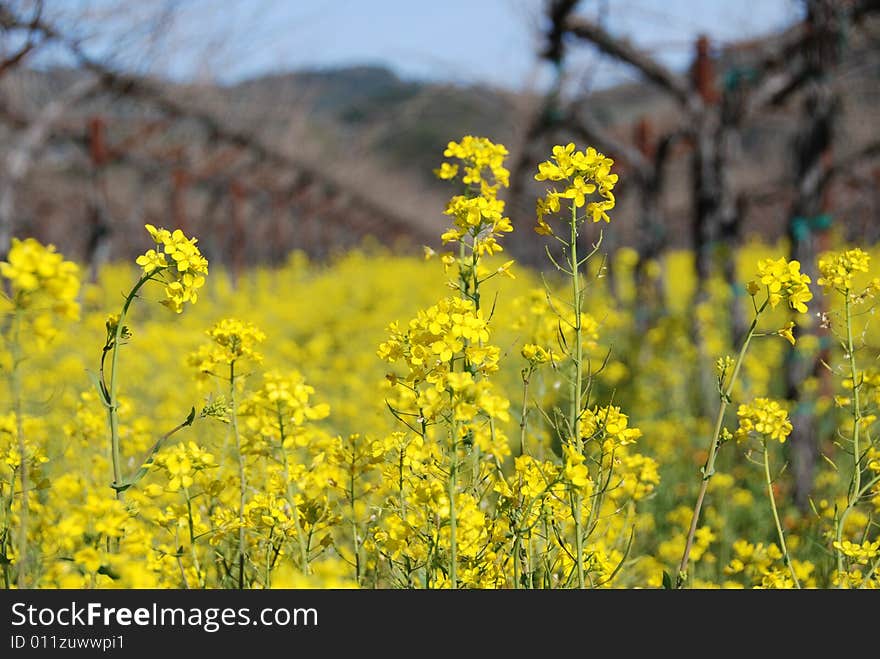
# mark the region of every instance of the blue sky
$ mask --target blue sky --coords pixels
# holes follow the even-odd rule
[[[375,63],[388,66],[406,78],[486,84],[517,89],[540,88],[549,73],[535,60],[543,0],[330,0],[322,2],[303,0],[143,0],[119,4],[121,0],[46,0],[51,12],[62,18],[76,19],[100,37],[89,42],[97,53],[111,47],[127,65],[175,77],[232,81],[269,72]],[[689,62],[692,40],[700,33],[708,33],[718,44],[779,30],[797,18],[800,4],[797,0],[761,0],[744,4],[725,0],[582,0],[581,12],[594,17],[600,15],[609,31],[627,36],[677,69]],[[627,78],[627,73],[594,56],[582,54],[581,65],[592,69],[601,85]],[[166,8],[174,7],[162,28],[147,35],[143,28]],[[114,38],[107,40],[108,26]]]

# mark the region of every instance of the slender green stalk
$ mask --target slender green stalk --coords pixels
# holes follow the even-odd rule
[[[535,570],[532,559],[533,553],[532,549],[533,547],[532,535],[529,534],[526,550],[526,568],[528,576],[528,589],[534,589],[534,572]]]
[[[676,588],[682,588],[687,580],[687,573],[690,555],[703,504],[710,480],[714,473],[715,463],[720,442],[720,438],[724,417],[745,356],[755,332],[760,315],[766,308],[769,302],[769,297],[756,311],[755,316],[749,327],[736,361],[727,386],[722,393],[719,409],[709,449],[707,460],[702,470],[702,481],[693,512],[687,538],[676,581]]]
[[[794,584],[797,589],[802,588],[792,563],[790,555],[788,551],[774,496],[769,460],[769,453],[766,438],[763,442],[763,459],[765,482],[781,549],[783,554],[783,559],[791,574]]]
[[[514,583],[514,589],[520,589],[520,567],[519,563],[520,561],[521,543],[522,539],[518,529],[515,535],[513,550]]]
[[[531,365],[522,371],[523,392],[521,409],[520,432],[520,442],[519,440],[520,455],[526,455],[527,420],[528,414],[528,391],[531,377],[533,370]]]
[[[10,347],[12,362],[10,377],[10,388],[13,401],[13,408],[16,419],[16,429],[19,457],[19,473],[21,493],[21,497],[17,546],[17,570],[16,583],[18,588],[26,588],[26,580],[29,557],[28,544],[29,510],[29,493],[28,470],[22,413],[22,403],[20,373],[19,367],[22,358],[20,341],[21,311],[17,308],[14,314]],[[10,483],[11,492],[10,496],[14,499],[14,478]]]
[[[575,524],[575,546],[577,562],[578,589],[585,589],[585,575],[583,567],[584,541],[581,516],[580,512],[582,504],[582,496],[572,492],[570,496],[571,500],[571,510]]]
[[[124,323],[130,307],[141,287],[154,276],[145,273],[138,281],[126,297],[116,326],[112,348],[110,380],[109,386],[105,388],[108,399],[107,403],[111,438],[111,455],[114,479],[112,486],[116,494],[117,499],[123,499],[123,491],[115,486],[122,485],[122,478],[119,437],[118,404],[117,388],[118,384],[118,359],[120,344],[122,338]]]
[[[577,225],[578,221],[577,206],[572,202],[571,210],[569,254],[572,285],[572,305],[574,313],[574,328],[575,350],[573,358],[575,369],[575,374],[570,391],[570,412],[569,425],[572,436],[570,442],[577,447],[578,453],[583,453],[583,444],[580,431],[582,390],[583,386],[583,373],[582,368],[583,352],[581,310],[582,304],[577,246],[578,234]],[[574,519],[578,588],[585,589],[585,578],[583,562],[583,534],[581,514],[582,494],[573,495],[572,515]]]
[[[580,279],[578,265],[577,241],[578,237],[577,226],[577,207],[572,203],[571,235],[569,247],[572,278],[572,305],[574,312],[575,352],[574,362],[575,368],[575,378],[571,386],[570,422],[573,442],[581,452],[583,448],[582,441],[580,434],[580,425],[581,413],[580,408],[582,393],[582,381],[583,377],[582,366],[583,357]]]
[[[526,455],[526,444],[527,428],[528,406],[527,402],[528,396],[528,390],[531,376],[534,371],[533,367],[530,365],[522,371],[523,390],[521,419],[520,424],[520,456]],[[519,527],[522,520],[517,519],[515,525],[515,534],[513,555],[514,567],[514,589],[521,589],[520,565],[522,549],[522,531]],[[519,487],[521,487],[521,477]]]
[[[308,557],[308,552],[302,528],[299,519],[299,513],[291,483],[289,468],[289,462],[284,444],[286,438],[282,412],[279,403],[278,408],[278,415],[280,435],[280,448],[283,464],[283,474],[286,485],[289,502],[291,509],[297,541],[300,553],[301,563],[301,568],[304,574],[308,575],[311,574]]]
[[[450,546],[449,577],[452,590],[457,588],[457,519],[455,498],[457,486],[457,452],[458,424],[453,422],[451,427],[452,435],[450,449],[450,454],[448,488],[450,523]]]
[[[356,585],[360,586],[361,578],[361,562],[359,537],[356,514],[355,480],[356,472],[356,466],[355,462],[356,454],[354,441],[352,442],[351,449],[351,459],[349,477],[349,500],[351,517],[352,533],[352,538],[354,549]]]
[[[273,546],[272,542],[272,538],[274,534],[274,529],[270,528],[269,536],[266,543],[265,558],[265,565],[264,586],[267,590],[271,588],[271,579],[272,561],[270,555],[271,550]]]
[[[10,468],[11,474],[8,484],[9,490],[9,497],[2,500],[3,516],[3,525],[0,529],[0,558],[5,559],[2,561],[3,567],[3,576],[4,588],[8,590],[12,585],[12,581],[10,573],[9,548],[12,541],[11,535],[12,531],[11,526],[11,509],[14,496],[15,469]],[[7,485],[4,481],[2,485]]]
[[[469,268],[462,267],[466,257],[466,245],[464,240],[459,241],[459,276],[460,298],[473,302],[475,311],[479,313],[480,307],[479,280],[477,276],[477,269],[479,261],[479,257],[475,248],[476,240],[476,229],[471,237],[470,252],[470,263]],[[477,498],[480,473],[480,448],[473,443],[470,448],[469,458],[470,466],[470,486],[472,494]],[[470,373],[476,379],[478,373],[466,358],[463,363],[464,370]],[[470,345],[470,340],[464,340],[465,350]],[[492,431],[494,436],[494,425]]]
[[[845,316],[848,359],[852,384],[851,413],[853,421],[852,440],[853,470],[851,477],[847,500],[847,505],[837,521],[836,540],[839,544],[842,540],[846,520],[861,498],[861,472],[860,431],[861,415],[859,374],[857,368],[854,353],[855,349],[852,328],[852,314],[849,288],[844,292]],[[842,549],[836,549],[837,571],[842,574],[844,570],[844,555]]]
[[[183,563],[181,553],[175,553],[176,560],[181,576],[182,583],[185,590],[189,590],[190,588],[186,575],[185,567]],[[94,573],[91,577],[92,583],[91,587],[94,588],[94,578],[95,580]],[[179,546],[179,533],[175,537],[175,541]]]
[[[474,299],[470,291],[470,281],[462,264],[464,263],[466,255],[466,246],[464,240],[459,240],[459,288],[462,299],[468,299],[473,301]]]
[[[239,566],[238,589],[244,589],[246,546],[244,515],[246,500],[246,490],[247,486],[245,470],[245,459],[243,454],[240,434],[238,426],[235,379],[235,359],[230,364],[229,378],[230,386],[230,418],[235,441],[239,472],[240,497],[239,514]]]
[[[184,487],[184,493],[186,500],[188,520],[188,528],[189,532],[191,556],[196,570],[200,588],[204,588],[205,584],[195,544],[194,521],[192,511],[191,498],[188,489]]]

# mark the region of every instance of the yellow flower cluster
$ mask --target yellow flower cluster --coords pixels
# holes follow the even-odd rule
[[[833,547],[839,550],[846,556],[852,559],[859,564],[866,565],[880,554],[880,541],[870,541],[866,540],[860,544],[846,540],[833,542]]]
[[[216,466],[214,456],[191,441],[176,446],[159,454],[153,462],[154,468],[162,469],[168,481],[168,490],[172,492],[190,488],[193,484],[195,476],[199,472]]]
[[[768,545],[761,543],[753,544],[741,539],[735,541],[732,546],[734,556],[723,569],[725,575],[745,580],[746,584],[754,588],[767,589],[787,589],[794,588],[794,583],[788,570],[782,567],[783,554],[776,544],[772,543]],[[792,566],[802,586],[815,587],[815,566],[812,562],[793,560]],[[733,581],[731,587],[743,587]]]
[[[767,439],[776,440],[783,444],[793,429],[787,412],[778,401],[760,397],[755,399],[749,404],[741,404],[737,411],[739,426],[734,435],[738,441],[746,439],[753,433]]]
[[[450,254],[444,255],[443,262],[446,267],[458,261],[462,292],[474,294],[479,282],[497,274],[511,275],[510,266],[514,263],[510,260],[493,273],[480,267],[479,261],[481,257],[501,252],[503,248],[498,241],[502,234],[511,232],[513,228],[509,218],[505,216],[505,202],[498,197],[498,189],[509,186],[509,172],[504,166],[504,160],[508,153],[506,148],[485,138],[466,136],[459,142],[450,142],[444,153],[445,157],[461,160],[461,166],[445,162],[434,172],[440,179],[453,180],[460,176],[467,192],[452,197],[443,213],[453,218],[453,225],[441,235],[442,243],[459,242],[463,250],[457,258]]]
[[[563,188],[548,191],[545,197],[538,199],[537,206],[538,223],[535,232],[544,235],[553,235],[553,230],[544,219],[547,215],[558,213],[561,207],[561,199],[570,199],[573,207],[578,209],[586,206],[586,215],[594,222],[611,221],[607,213],[616,206],[613,191],[619,176],[610,172],[614,161],[590,147],[583,151],[576,151],[573,142],[565,146],[557,145],[552,148],[552,159],[539,164],[535,180],[559,182],[565,183]],[[594,195],[598,195],[600,199],[590,200]]]
[[[419,312],[404,332],[396,322],[389,326],[390,337],[378,347],[377,355],[391,364],[402,360],[407,366],[406,373],[390,373],[388,377],[397,397],[389,402],[396,411],[414,415],[420,422],[429,425],[445,420],[463,423],[459,428],[463,440],[477,446],[486,454],[502,458],[510,453],[505,434],[485,422],[490,419],[503,422],[509,419],[509,400],[497,393],[493,385],[483,377],[498,370],[500,348],[486,343],[489,339],[488,323],[470,300],[458,298],[445,298],[436,304]]]
[[[9,479],[4,481],[5,473],[0,478],[0,497],[9,497],[13,489],[16,472],[24,463],[29,472],[29,477],[33,480],[40,481],[39,474],[40,466],[50,461],[41,443],[44,439],[38,420],[24,417],[22,421],[22,435],[24,435],[24,457],[20,451],[18,418],[14,411],[0,416],[0,465],[5,466],[9,471]]]
[[[789,321],[785,326],[779,329],[776,333],[783,338],[785,338],[792,346],[796,345],[796,340],[794,334],[795,323],[793,321]]]
[[[216,373],[216,368],[223,365],[227,366],[242,360],[248,360],[257,363],[262,362],[262,354],[256,351],[256,346],[265,340],[265,334],[251,323],[232,318],[227,318],[221,320],[206,332],[212,343],[204,344],[195,352],[190,355],[187,360],[189,365],[196,368],[200,374],[226,375]]]
[[[43,344],[58,335],[52,316],[73,320],[78,320],[80,308],[77,299],[80,288],[79,268],[75,263],[65,260],[56,250],[54,245],[45,246],[32,238],[20,240],[14,237],[6,261],[0,263],[0,275],[8,281],[12,295],[11,304],[14,311],[22,312],[25,323],[22,327],[33,333]]]
[[[270,371],[263,374],[263,382],[261,387],[255,391],[243,402],[241,411],[246,423],[247,434],[253,444],[252,451],[266,444],[287,449],[305,446],[313,436],[307,423],[327,418],[331,410],[326,403],[312,404],[311,399],[315,392],[315,388],[307,384],[303,375],[296,371],[286,374],[276,371]]]
[[[620,462],[617,472],[620,482],[619,487],[611,492],[611,499],[623,502],[627,500],[638,502],[652,494],[661,481],[659,463],[653,458],[637,453],[629,453],[625,450],[620,450],[616,457]]]
[[[532,364],[543,364],[551,361],[554,357],[553,350],[545,348],[535,344],[528,343],[523,346],[521,350],[522,357]]]
[[[787,301],[792,309],[801,313],[807,313],[806,303],[811,300],[813,296],[808,285],[811,281],[810,277],[800,272],[801,266],[800,262],[795,260],[789,261],[783,257],[776,259],[763,259],[758,262],[758,278],[761,284],[767,287],[769,304],[774,308],[782,301]],[[751,291],[757,290],[751,287]]]
[[[199,250],[196,238],[187,238],[179,228],[172,231],[146,223],[145,227],[156,244],[156,249],[151,249],[136,259],[136,263],[142,267],[144,277],[156,277],[164,282],[166,298],[161,303],[177,313],[181,313],[185,302],[195,303],[198,298],[198,290],[204,285],[208,270],[208,263]]]
[[[582,435],[585,440],[595,439],[601,443],[607,452],[614,448],[628,445],[633,443],[642,436],[642,432],[637,428],[629,428],[628,416],[620,411],[620,407],[614,405],[585,410],[581,425]]]
[[[563,474],[566,482],[572,486],[575,490],[580,492],[582,496],[589,497],[593,489],[593,482],[586,465],[586,456],[570,444],[562,444],[564,463]]]
[[[503,144],[496,144],[485,138],[467,135],[462,138],[460,142],[450,141],[443,153],[444,157],[458,159],[464,171],[461,181],[467,185],[478,186],[483,184],[509,186],[509,172],[504,166],[504,160],[509,152]],[[459,173],[459,165],[445,162],[435,172],[439,179],[450,180],[456,178]]]
[[[549,299],[545,288],[534,288],[512,299],[511,306],[518,312],[511,327],[524,335],[524,344],[520,354],[528,361],[539,364],[551,362],[557,364],[564,360],[563,346],[575,344],[573,327],[578,320],[572,310]],[[599,346],[599,322],[593,314],[581,311],[579,320],[581,328],[581,341],[586,352],[595,351]],[[598,311],[603,314],[606,328],[618,321],[616,315],[610,307],[601,305],[601,300],[597,300]]]
[[[820,276],[816,283],[826,288],[834,288],[844,292],[852,291],[854,277],[858,272],[867,273],[871,256],[858,247],[844,251],[827,253],[820,256],[818,262]]]
[[[485,344],[489,339],[488,323],[470,300],[449,297],[442,300],[425,310],[419,311],[417,317],[410,321],[405,332],[396,322],[389,326],[390,338],[379,346],[377,354],[382,359],[392,363],[402,359],[410,371],[403,377],[410,382],[427,381],[436,384],[441,382],[457,363],[486,375],[497,370],[500,351],[497,347]]]

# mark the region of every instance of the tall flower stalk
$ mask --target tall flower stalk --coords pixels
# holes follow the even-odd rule
[[[80,287],[79,268],[56,251],[54,245],[45,246],[32,238],[21,240],[13,237],[7,261],[0,263],[0,275],[4,278],[8,295],[4,294],[11,311],[5,337],[10,350],[9,389],[11,397],[18,457],[19,524],[16,536],[16,583],[19,588],[26,587],[31,560],[31,554],[28,539],[30,520],[31,473],[38,464],[36,447],[26,438],[22,386],[22,364],[25,358],[24,340],[29,334],[42,347],[58,332],[50,328],[53,317],[75,320],[79,315],[79,306],[76,300]],[[14,480],[9,483],[9,501],[6,507],[8,521],[11,514],[15,485]],[[2,534],[4,538],[3,556],[7,557],[11,530],[7,525]],[[4,560],[4,576],[8,588],[10,581],[8,573],[8,562]]]
[[[860,273],[868,273],[870,255],[857,247],[843,252],[823,254],[818,261],[820,276],[818,283],[825,287],[826,292],[834,292],[843,298],[843,308],[845,363],[846,375],[845,384],[851,391],[848,402],[851,427],[849,440],[851,461],[845,506],[835,519],[834,538],[832,545],[835,552],[838,584],[841,588],[847,583],[848,563],[853,556],[847,552],[846,524],[851,514],[876,480],[869,482],[865,488],[862,483],[863,459],[867,453],[862,443],[863,410],[861,396],[864,374],[857,366],[856,355],[858,348],[854,340],[853,317],[853,307],[876,295],[878,283],[876,279],[860,292],[855,289],[855,277]]]
[[[582,269],[599,248],[601,235],[591,252],[582,257],[579,253],[581,227],[586,220],[610,222],[607,212],[615,206],[613,189],[619,177],[611,172],[613,161],[591,147],[582,152],[575,150],[575,144],[553,147],[552,159],[539,164],[535,180],[552,182],[558,185],[537,202],[538,223],[535,230],[538,234],[552,236],[561,244],[566,260],[561,266],[548,248],[547,254],[551,261],[570,281],[571,296],[567,305],[571,311],[560,315],[560,322],[569,328],[573,347],[565,339],[560,347],[570,360],[572,372],[569,383],[569,409],[567,419],[556,428],[563,440],[567,464],[566,473],[573,476],[569,495],[574,528],[576,575],[579,588],[586,588],[584,543],[589,530],[584,528],[583,510],[585,502],[582,487],[586,484],[587,472],[582,421],[586,406],[584,381],[591,376],[584,369],[583,303]],[[544,218],[562,212],[563,200],[568,200],[566,231],[559,237]],[[596,482],[601,482],[601,471],[604,460],[601,455],[596,461]],[[596,508],[599,504],[594,500],[591,507]],[[585,482],[576,485],[575,480]]]
[[[137,265],[141,266],[142,274],[125,297],[120,313],[109,317],[106,324],[107,332],[100,362],[100,371],[97,387],[108,412],[108,421],[110,433],[110,449],[113,472],[113,481],[111,485],[117,497],[121,499],[125,490],[133,484],[132,480],[125,481],[122,474],[119,418],[119,403],[118,390],[120,377],[119,356],[121,346],[131,338],[131,331],[125,323],[132,304],[143,286],[152,281],[160,282],[164,286],[165,298],[160,302],[176,313],[182,313],[184,303],[195,303],[198,298],[198,290],[204,285],[208,270],[208,263],[199,250],[196,238],[187,238],[179,228],[173,231],[147,224],[146,228],[156,246],[136,259]],[[105,364],[108,353],[111,357],[109,379],[106,371]]]
[[[747,404],[740,405],[737,411],[739,425],[734,435],[738,442],[757,435],[761,444],[764,482],[784,563],[789,571],[795,588],[800,588],[800,583],[788,549],[776,502],[774,490],[774,480],[771,474],[769,444],[772,440],[783,444],[792,431],[792,424],[785,409],[778,401],[760,397]]]
[[[495,393],[485,375],[496,371],[500,349],[489,344],[488,323],[481,308],[480,285],[497,275],[511,276],[511,260],[492,270],[485,266],[483,258],[504,251],[497,239],[514,228],[504,213],[504,201],[498,198],[499,189],[508,185],[509,173],[503,164],[507,149],[485,138],[465,136],[458,142],[450,142],[443,154],[447,159],[434,172],[440,179],[461,182],[464,192],[451,198],[444,212],[454,222],[441,236],[443,244],[457,244],[457,253],[447,252],[440,257],[446,271],[455,266],[457,276],[449,285],[458,292],[458,299],[446,298],[413,319],[405,332],[396,323],[389,327],[390,339],[379,346],[378,356],[390,362],[405,361],[408,372],[388,374],[396,395],[394,401],[386,401],[394,416],[422,439],[429,439],[429,428],[441,425],[443,440],[436,436],[443,455],[441,470],[445,483],[445,519],[449,535],[449,545],[443,570],[451,588],[459,588],[459,564],[464,557],[460,547],[460,506],[478,499],[482,476],[482,457],[493,459],[497,465],[509,452],[506,436],[498,430],[494,420],[508,420],[508,401]],[[425,583],[429,584],[439,542],[438,537],[425,564]],[[426,257],[434,256],[434,251],[426,247]]]
[[[806,303],[813,298],[809,287],[810,277],[800,271],[800,262],[781,259],[765,259],[759,262],[756,280],[749,282],[747,289],[751,297],[754,314],[735,361],[725,358],[719,360],[718,376],[719,406],[705,464],[701,470],[701,483],[690,521],[684,549],[676,579],[676,588],[683,588],[687,581],[690,556],[698,526],[704,501],[710,481],[714,474],[718,451],[725,437],[724,424],[725,414],[730,404],[742,365],[752,340],[757,334],[759,319],[768,308],[774,308],[785,301],[791,309],[799,313],[807,313]],[[787,326],[772,333],[788,339],[791,335],[791,327]],[[765,296],[759,305],[756,298],[763,289]]]
[[[250,323],[228,318],[220,321],[206,332],[212,342],[203,345],[189,357],[189,363],[197,369],[202,376],[208,375],[216,377],[224,383],[229,399],[229,413],[230,427],[234,444],[234,455],[237,465],[238,496],[237,517],[237,551],[234,563],[237,567],[235,585],[241,590],[247,585],[246,567],[249,558],[248,554],[246,512],[248,489],[246,458],[240,426],[238,393],[242,378],[241,367],[248,363],[260,363],[263,355],[256,351],[256,346],[265,340],[265,334]]]

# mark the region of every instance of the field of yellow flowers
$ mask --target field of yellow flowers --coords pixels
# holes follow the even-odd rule
[[[147,225],[138,262],[107,267],[93,285],[52,246],[16,239],[0,271],[5,286],[0,429],[0,579],[5,588],[226,588],[315,587],[407,588],[740,587],[880,587],[880,452],[873,434],[880,395],[879,336],[871,321],[880,280],[871,277],[871,253],[846,246],[819,257],[817,282],[784,257],[786,245],[748,244],[737,255],[742,290],[714,280],[697,296],[687,253],[670,253],[646,270],[669,283],[651,310],[635,289],[633,252],[603,253],[600,232],[614,231],[614,163],[594,150],[559,145],[535,171],[547,193],[537,201],[536,233],[547,245],[547,268],[538,273],[504,258],[504,235],[513,230],[501,194],[508,183],[504,148],[478,137],[450,143],[436,174],[451,183],[443,252],[399,257],[373,246],[316,265],[294,252],[282,268],[254,268],[233,284],[227,274],[208,265],[193,236]],[[793,409],[783,379],[787,360],[822,358],[801,384],[800,406],[821,439],[810,506],[795,507],[790,453]],[[729,311],[734,294],[752,323],[741,336],[731,337]]]

